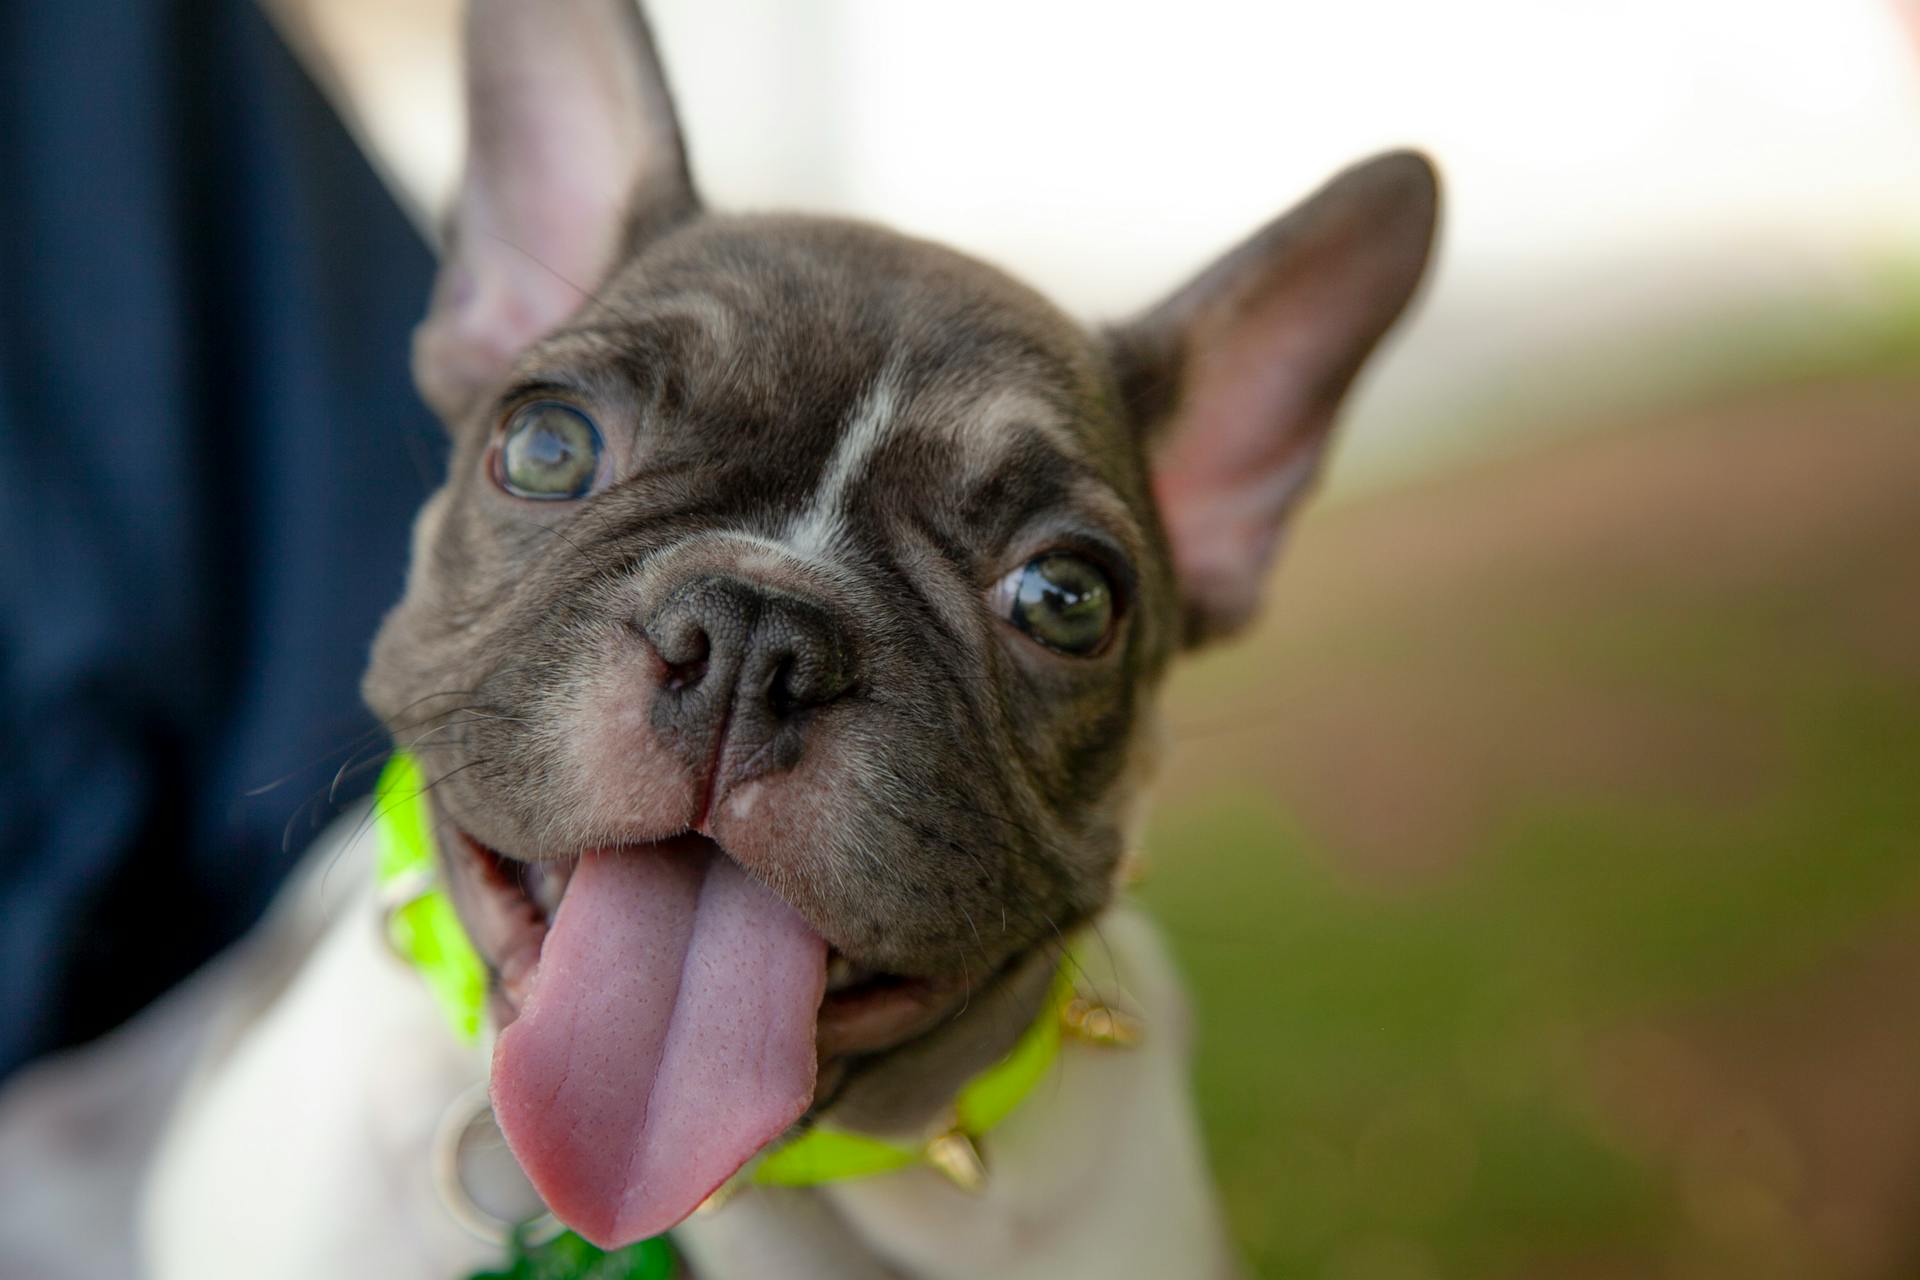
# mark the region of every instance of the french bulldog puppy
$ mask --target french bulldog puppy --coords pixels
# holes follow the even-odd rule
[[[1116,901],[1155,756],[1158,690],[1174,657],[1249,621],[1287,523],[1313,484],[1342,396],[1421,280],[1436,222],[1436,181],[1424,158],[1392,153],[1347,171],[1130,323],[1091,331],[986,263],[876,227],[832,218],[716,214],[701,204],[651,40],[631,0],[474,0],[467,27],[471,151],[414,368],[453,441],[449,476],[417,520],[409,586],[376,640],[365,695],[428,777],[443,877],[490,975],[492,1110],[520,1165],[562,1222],[607,1248],[671,1230],[698,1276],[1202,1276],[1234,1273],[1185,1097],[1183,1009],[1152,929]],[[988,1182],[969,1194],[926,1168],[806,1189],[749,1188],[710,1213],[688,1216],[768,1144],[817,1122],[880,1135],[927,1134],[966,1081],[1001,1058],[1043,1010],[1062,962],[1121,992],[1146,1029],[1131,1051],[1062,1050],[1052,1078],[981,1142]],[[277,1023],[367,1044],[311,1108],[350,1127],[398,1037],[448,1038],[424,1002],[379,996],[373,925],[353,918]],[[362,1196],[335,1229],[389,1242],[364,1259],[309,1239],[261,1274],[306,1274],[291,1256],[444,1280],[457,1260],[416,1246]],[[253,1123],[221,1109],[216,1078],[176,1152]],[[191,1221],[194,1176],[176,1176],[161,1219]],[[360,1000],[369,1025],[317,1028]],[[281,1162],[327,1181],[294,1142]],[[208,1254],[175,1239],[179,1269]]]

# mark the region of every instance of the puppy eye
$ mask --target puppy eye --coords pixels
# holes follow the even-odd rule
[[[1047,648],[1072,656],[1089,656],[1100,650],[1112,630],[1115,612],[1114,595],[1106,574],[1087,558],[1068,552],[1054,551],[1037,557],[1001,580],[998,593],[1003,611],[1013,625]]]
[[[558,402],[544,401],[521,406],[510,418],[498,454],[497,482],[507,491],[519,497],[538,500],[562,500],[582,497],[591,489],[599,468],[602,445],[600,434],[590,418],[578,410]]]

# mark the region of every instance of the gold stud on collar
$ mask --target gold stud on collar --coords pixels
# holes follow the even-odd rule
[[[1138,1016],[1099,1000],[1077,994],[1061,1005],[1059,1015],[1063,1031],[1080,1040],[1100,1047],[1131,1047],[1139,1042],[1144,1032],[1144,1024]]]
[[[982,1157],[972,1138],[956,1126],[929,1141],[923,1151],[927,1163],[946,1177],[958,1188],[971,1194],[979,1194],[986,1188],[987,1172]]]
[[[721,1208],[733,1198],[742,1185],[742,1178],[729,1178],[707,1195],[693,1211],[695,1215],[706,1216]]]

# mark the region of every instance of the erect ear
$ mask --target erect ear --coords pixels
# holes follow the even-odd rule
[[[453,419],[503,374],[515,356],[578,309],[624,251],[690,215],[698,208],[675,115],[648,31],[633,0],[471,0],[465,28],[468,128],[466,166],[428,316],[415,334],[414,375],[424,397],[444,418]]]
[[[1424,271],[1436,224],[1439,187],[1431,164],[1417,153],[1396,151],[1344,171],[1298,208],[1266,226],[1145,316],[1111,334],[1110,347],[1124,400],[1148,448],[1153,485],[1183,599],[1186,639],[1191,645],[1229,632],[1251,619],[1285,524],[1315,476],[1341,400],[1366,358],[1406,305]]]

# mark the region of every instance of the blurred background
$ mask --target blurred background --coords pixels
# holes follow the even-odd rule
[[[724,206],[796,205],[868,216],[978,251],[1093,318],[1126,315],[1353,158],[1393,144],[1425,147],[1444,169],[1450,199],[1438,271],[1419,311],[1360,389],[1328,488],[1289,547],[1264,626],[1183,673],[1144,895],[1170,930],[1200,1005],[1199,1099],[1235,1229],[1263,1276],[1341,1280],[1507,1277],[1893,1277],[1920,1274],[1920,242],[1920,24],[1887,0],[1628,0],[1603,6],[1497,0],[1238,3],[655,4],[701,180]],[[409,112],[404,77],[391,89],[392,168],[429,208],[446,188],[445,77],[435,76],[436,112]]]
[[[650,0],[703,189],[720,208],[791,207],[863,216],[953,243],[1007,267],[1091,319],[1126,315],[1354,158],[1391,145],[1423,146],[1445,171],[1449,205],[1438,270],[1419,308],[1358,391],[1328,486],[1291,543],[1265,623],[1182,673],[1144,895],[1170,931],[1200,1006],[1199,1101],[1235,1231],[1262,1275],[1342,1280],[1484,1277],[1905,1277],[1920,1273],[1920,242],[1920,8],[1904,0],[1619,0],[1603,7],[1497,0],[1149,4],[991,0],[947,7],[866,0]],[[430,233],[455,177],[459,101],[449,0],[275,0],[271,13],[422,234]]]

